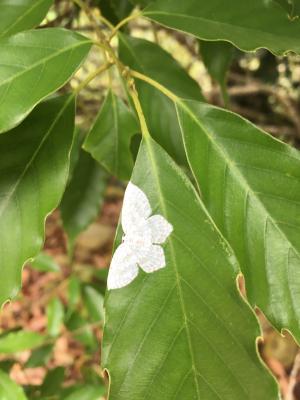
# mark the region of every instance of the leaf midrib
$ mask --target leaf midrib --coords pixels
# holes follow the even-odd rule
[[[1,208],[0,209],[0,217],[2,216],[12,197],[16,191],[18,187],[22,181],[28,170],[34,162],[36,157],[38,156],[39,152],[51,133],[54,127],[71,101],[73,100],[74,96],[75,95],[73,95],[68,98],[63,107],[62,107],[43,137],[40,143],[30,159],[25,166],[24,170],[22,172],[3,203]]]
[[[71,50],[73,50],[78,47],[92,43],[88,40],[86,40],[81,42],[64,48],[38,61],[30,66],[30,67],[23,70],[1,82],[0,83],[0,88],[16,79],[37,67],[37,66],[45,64],[48,61],[55,58],[60,55]]]
[[[199,385],[197,377],[198,372],[196,367],[195,360],[193,352],[190,329],[188,323],[186,308],[184,300],[183,291],[181,284],[180,276],[178,271],[177,266],[174,248],[172,241],[173,240],[169,240],[170,250],[171,255],[173,262],[175,272],[176,280],[176,285],[178,289],[179,296],[179,300],[183,317],[183,320],[185,327],[188,344],[192,365],[192,369],[194,377],[194,381],[198,400],[201,400]],[[158,196],[160,204],[165,216],[168,216],[166,204],[164,200],[164,197],[161,191],[159,176],[155,159],[153,152],[151,141],[148,139],[146,142],[149,153],[151,163],[153,168],[154,174],[153,174],[157,184],[158,192]]]
[[[46,0],[38,0],[23,14],[18,17],[13,24],[9,25],[9,27],[4,31],[0,34],[0,38],[4,37],[9,31],[13,30],[14,27],[28,15],[36,8],[42,3]]]
[[[183,138],[184,145],[188,160],[194,176],[197,182],[196,175],[186,148],[185,137],[183,128],[180,121],[180,117],[178,111],[178,104],[185,111],[200,128],[206,135],[212,146],[214,146],[218,152],[225,161],[227,166],[233,171],[241,185],[245,190],[245,192],[252,196],[260,206],[262,210],[265,214],[267,219],[272,222],[273,225],[288,243],[298,256],[300,258],[300,253],[294,246],[284,232],[280,228],[265,206],[261,200],[259,196],[256,196],[256,192],[252,189],[245,177],[237,167],[235,163],[229,158],[228,154],[217,142],[213,140],[215,134],[211,134],[192,111],[185,103],[178,99],[176,106],[178,119]]]

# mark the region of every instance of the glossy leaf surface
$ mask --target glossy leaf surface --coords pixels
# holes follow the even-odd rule
[[[91,46],[90,40],[73,32],[54,28],[26,32],[17,34],[11,37],[0,39],[0,133],[11,129],[23,120],[39,101],[40,101],[63,85],[73,74],[80,65],[87,54]]]
[[[40,250],[44,237],[44,221],[46,217],[58,204],[64,190],[68,175],[69,159],[74,127],[74,99],[70,97],[59,97],[43,103],[36,108],[33,112],[20,126],[9,132],[0,136],[0,147],[2,151],[0,162],[0,168],[2,172],[0,176],[0,270],[2,278],[0,282],[0,303],[16,295],[20,286],[22,265],[29,259],[36,256]]]
[[[299,21],[289,19],[284,9],[278,3],[271,1],[253,0],[249,1],[229,0],[225,2],[222,0],[191,0],[187,1],[177,0],[158,0],[145,9],[143,13],[145,16],[157,22],[172,28],[189,33],[201,39],[208,40],[225,40],[230,42],[242,50],[247,51],[253,51],[259,48],[266,48],[278,55],[284,54],[288,51],[293,51],[300,54],[300,25]]]
[[[260,334],[255,316],[242,299],[236,288],[236,266],[233,254],[211,221],[192,185],[163,149],[152,140],[152,138],[142,142],[131,181],[143,191],[149,200],[153,214],[160,214],[173,225],[173,230],[163,247],[166,259],[166,267],[146,275],[141,269],[133,282],[126,287],[108,291],[105,305],[106,317],[103,351],[103,366],[108,369],[110,377],[110,400],[198,399],[215,400],[238,400],[246,398],[260,400],[278,398],[276,384],[261,363],[256,352],[255,338]]]
[[[230,112],[201,103],[184,101],[177,104],[188,158],[206,204],[211,215],[235,251],[246,280],[247,295],[251,303],[260,307],[270,321],[279,329],[288,328],[300,342],[300,241],[300,155],[298,151],[273,138],[242,118]]]
[[[0,5],[0,38],[7,36],[12,35],[18,32],[33,28],[39,24],[44,18],[48,10],[52,4],[54,0],[13,0],[15,1],[7,0],[1,0]]]
[[[124,180],[129,180],[133,167],[133,157],[130,148],[131,140],[134,134],[138,133],[140,129],[136,117],[130,109],[111,91],[109,91],[104,103],[88,136],[84,144],[84,148],[101,164],[112,174]]]

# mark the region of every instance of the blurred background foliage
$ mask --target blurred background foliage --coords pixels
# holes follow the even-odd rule
[[[111,82],[114,93],[126,100],[120,81],[114,78],[118,71],[111,69],[109,73],[100,76],[81,92],[78,102],[76,142],[73,149],[69,183],[60,207],[47,219],[45,247],[42,253],[23,270],[23,290],[14,301],[5,304],[0,314],[0,400],[48,399],[93,400],[105,398],[107,378],[101,368],[101,341],[104,318],[103,307],[107,270],[110,260],[114,235],[120,212],[125,184],[108,174],[90,155],[80,148],[85,134],[90,128]],[[243,53],[226,42],[202,42],[141,19],[134,19],[123,30],[135,37],[149,40],[158,44],[174,57],[200,86],[207,101],[239,113],[276,137],[299,148],[300,142],[300,58],[292,54],[282,58],[276,57],[266,50],[260,50],[255,53]],[[263,358],[278,379],[285,400],[300,399],[300,358],[297,345],[288,333],[281,335],[272,328],[258,310],[264,338],[259,343],[259,349]],[[95,34],[86,17],[72,1],[56,1],[42,25],[49,27],[58,26],[76,30],[91,37]],[[114,25],[132,12],[137,5],[145,5],[148,1],[124,0],[95,0],[90,2],[94,16],[102,30],[107,28],[106,24],[101,22],[100,14]],[[75,88],[92,71],[104,61],[104,55],[97,49],[93,49],[83,67],[63,91]],[[284,1],[280,1],[296,18],[297,10]],[[132,140],[133,155],[139,140],[137,135]],[[117,46],[116,37],[112,45]],[[240,281],[242,292],[244,284]]]

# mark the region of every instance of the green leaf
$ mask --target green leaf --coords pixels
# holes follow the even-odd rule
[[[104,398],[105,392],[105,387],[88,385],[82,385],[82,387],[76,388],[73,392],[63,399],[64,400],[101,400]]]
[[[17,34],[11,37],[0,40],[0,106],[1,110],[0,117],[0,133],[9,130],[18,124],[26,117],[36,104],[63,85],[73,74],[86,56],[91,46],[91,40],[70,31],[56,28],[24,32]]]
[[[131,67],[157,81],[164,86],[180,97],[197,100],[204,100],[199,86],[178,63],[172,56],[155,43],[142,39],[135,38],[122,34],[119,35],[120,45],[120,57],[125,64]]]
[[[109,291],[105,303],[106,321],[103,350],[103,364],[110,374],[110,400],[205,399],[239,400],[244,399],[279,399],[275,382],[260,362],[257,353],[255,340],[260,334],[257,321],[249,306],[243,301],[236,287],[236,267],[234,255],[214,225],[191,184],[164,150],[151,139],[142,142],[131,181],[139,187],[148,197],[153,213],[163,215],[173,226],[173,230],[163,247],[166,259],[166,267],[147,275],[140,269],[137,278],[126,287]]]
[[[0,168],[2,172],[0,176],[0,269],[2,277],[0,281],[0,303],[17,295],[21,282],[21,269],[25,262],[37,255],[42,245],[44,238],[44,221],[46,217],[58,204],[64,190],[68,175],[69,158],[74,128],[74,97],[64,97],[56,98],[40,104],[21,125],[8,133],[0,136],[0,147],[2,151],[0,162]]]
[[[97,216],[100,208],[103,203],[103,199],[107,184],[107,174],[87,152],[81,150],[79,159],[74,169],[72,178],[64,194],[60,207],[64,228],[68,235],[70,248],[73,248],[74,242],[79,233],[83,231]]]
[[[253,51],[259,48],[266,48],[277,55],[282,55],[289,51],[293,51],[300,54],[300,29],[299,20],[291,21],[287,16],[285,11],[276,2],[257,0],[246,1],[234,0],[228,0],[225,2],[222,0],[191,0],[187,1],[177,0],[158,0],[144,10],[143,15],[157,22],[172,28],[189,33],[203,40],[225,40],[230,42],[242,50],[247,51]]]
[[[222,41],[211,42],[205,41],[200,41],[200,50],[203,62],[208,71],[211,76],[220,86],[224,103],[226,106],[228,103],[228,96],[226,86],[226,76],[232,60],[234,52],[234,47],[230,43]]]
[[[299,16],[300,12],[300,4],[299,0],[273,0],[275,1],[283,7],[288,13],[291,18],[294,18]]]
[[[0,7],[0,38],[7,36],[12,35],[18,32],[33,28],[41,23],[44,18],[48,10],[52,4],[54,0],[19,0],[15,1],[7,0],[1,0]]]
[[[16,332],[11,332],[1,336],[0,339],[0,354],[12,354],[26,350],[35,348],[40,346],[46,339],[46,337],[38,333],[31,331],[21,330]]]
[[[46,365],[50,359],[53,351],[53,344],[49,344],[44,346],[43,346],[36,349],[32,351],[32,353],[26,364],[25,363],[26,368],[33,368]]]
[[[159,46],[146,40],[129,37],[122,34],[119,37],[119,50],[120,58],[124,64],[150,77],[178,95],[188,99],[199,100],[204,100],[199,86],[171,56]],[[180,131],[178,124],[174,105],[168,98],[152,87],[143,82],[136,82],[142,107],[147,121],[148,126],[153,136],[179,164],[187,164]]]
[[[30,266],[34,269],[43,272],[57,272],[61,271],[59,266],[51,256],[43,252],[41,252],[35,257],[33,261],[30,262]]]
[[[99,322],[104,320],[103,299],[103,297],[101,293],[91,286],[90,285],[86,285],[83,289],[83,300],[86,307],[88,311],[89,317],[89,319],[93,322]]]
[[[74,170],[78,162],[81,153],[81,149],[84,137],[84,135],[82,131],[77,127],[79,126],[75,126],[74,134],[71,152],[70,155],[70,166],[69,170],[68,185],[71,180],[73,175]]]
[[[99,345],[94,335],[91,327],[88,321],[81,316],[77,311],[74,311],[71,316],[66,323],[67,328],[71,331],[74,338],[80,342],[90,350],[96,350]]]
[[[58,396],[60,397],[59,395],[64,378],[65,372],[65,368],[63,367],[57,367],[53,369],[47,374],[45,379],[40,389],[40,398],[45,398],[45,400],[47,400],[48,397],[51,398]]]
[[[46,309],[47,321],[47,331],[50,336],[54,337],[59,335],[61,331],[62,326],[64,317],[64,307],[62,303],[59,299],[60,298],[53,298],[48,304]]]
[[[300,300],[299,295],[300,275],[300,155],[298,151],[273,138],[236,114],[206,104],[189,101],[178,102],[179,116],[188,158],[195,177],[200,187],[204,202],[214,220],[235,251],[246,281],[247,295],[252,305],[257,305],[265,314],[272,324],[279,329],[288,328],[299,342],[300,338]]]
[[[133,4],[129,1],[127,0],[97,0],[96,3],[99,7],[101,11],[101,14],[109,20],[112,24],[116,24],[126,17],[130,14],[133,8]]]
[[[27,400],[27,398],[21,386],[17,385],[14,381],[10,379],[9,375],[4,372],[0,370],[0,399],[3,400]]]
[[[80,300],[81,294],[81,290],[80,281],[76,276],[72,276],[69,280],[68,287],[68,311],[71,312],[76,308]]]
[[[133,167],[133,157],[130,149],[131,139],[140,129],[136,117],[130,109],[110,90],[98,115],[94,124],[85,141],[84,146],[87,151],[112,174],[124,180],[129,180]]]

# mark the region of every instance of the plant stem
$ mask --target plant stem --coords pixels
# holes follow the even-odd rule
[[[102,22],[111,30],[113,31],[115,27],[114,26],[111,22],[110,24],[110,21],[109,21],[101,14],[100,13],[99,20]]]
[[[81,0],[73,0],[86,14],[95,28],[99,41],[93,43],[108,53],[112,60],[100,67],[88,76],[87,79],[82,82],[76,90],[76,94],[81,90],[93,79],[102,72],[110,67],[113,63],[117,66],[120,76],[126,78],[129,93],[132,99],[140,122],[142,135],[147,140],[150,136],[150,135],[138,96],[135,86],[134,80],[130,70],[119,60],[109,42],[122,26],[141,15],[140,13],[132,14],[118,23],[113,30],[108,40],[99,28],[89,7]]]
[[[141,13],[139,12],[135,13],[132,13],[134,14],[130,15],[122,20],[116,25],[112,31],[112,32],[109,38],[109,43],[112,39],[121,28],[125,25],[132,20],[133,20],[141,16]]]
[[[139,120],[142,134],[145,139],[149,139],[150,135],[145,118],[138,96],[138,94],[136,90],[134,81],[130,76],[127,81],[128,85],[129,93],[133,101]]]
[[[100,40],[105,42],[106,40],[106,38],[102,31],[99,27],[97,22],[94,17],[94,16],[91,11],[87,4],[82,0],[71,0],[76,4],[77,4],[79,8],[83,10],[86,14],[94,28],[97,35]]]
[[[130,74],[131,76],[144,81],[153,86],[164,94],[173,101],[176,102],[180,101],[179,100],[178,96],[176,95],[158,82],[147,76],[139,72],[134,70],[130,70]]]
[[[82,82],[79,85],[74,91],[76,94],[82,90],[84,88],[97,76],[108,69],[112,66],[112,63],[110,62],[106,62],[106,63],[102,65],[94,71]]]

